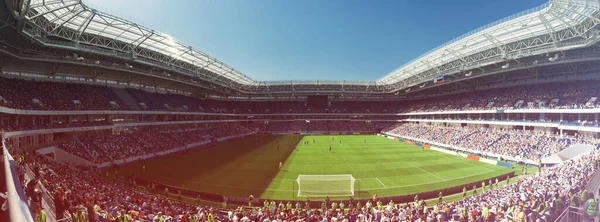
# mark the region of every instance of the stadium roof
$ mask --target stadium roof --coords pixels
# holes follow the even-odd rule
[[[96,10],[86,6],[79,0],[31,0],[29,11],[36,11],[27,18],[32,19],[42,16],[56,26],[51,30],[51,34],[59,28],[68,28],[83,33],[105,37],[112,40],[129,44],[133,49],[138,47],[162,53],[166,56],[198,66],[236,81],[242,84],[256,84],[256,82],[240,72],[218,60],[206,54],[183,43],[168,35],[120,18]]]
[[[447,62],[458,59],[463,59],[468,55],[473,55],[494,48],[500,48],[500,52],[506,56],[508,52],[519,50],[525,50],[536,44],[529,46],[524,42],[511,49],[504,46],[508,43],[517,42],[521,40],[529,39],[551,33],[556,35],[558,30],[572,29],[576,31],[575,27],[591,17],[596,19],[599,1],[577,0],[554,0],[537,7],[512,15],[464,34],[444,44],[437,47],[405,64],[377,81],[380,83],[391,83],[404,80],[426,71],[434,67],[440,67]],[[438,75],[449,74],[440,69]],[[559,36],[550,36],[557,43]],[[539,39],[539,43],[543,43],[543,39]]]
[[[502,19],[465,34],[438,47],[411,61],[376,81],[255,81],[239,71],[208,55],[165,34],[126,20],[96,10],[85,5],[79,0],[30,0],[29,5],[25,5],[24,18],[37,30],[33,35],[43,33],[80,43],[131,54],[139,60],[165,64],[187,70],[190,74],[238,89],[264,90],[274,86],[287,86],[315,84],[320,85],[346,85],[365,86],[366,89],[387,92],[395,91],[428,81],[442,75],[453,74],[488,65],[529,56],[587,46],[598,41],[599,35],[591,31],[599,21],[599,0],[553,0],[543,5]]]

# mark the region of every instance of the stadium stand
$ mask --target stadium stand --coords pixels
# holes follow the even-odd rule
[[[33,81],[14,79],[0,78],[0,95],[3,106],[20,109],[31,110],[105,110],[124,109],[120,100],[112,92],[108,87],[81,84],[40,81]],[[114,101],[115,105],[111,105],[110,101]]]
[[[50,192],[55,205],[57,218],[64,216],[73,218],[78,217],[95,218],[99,221],[110,221],[125,217],[134,220],[155,220],[161,217],[166,220],[187,221],[194,217],[207,220],[211,217],[221,220],[237,221],[242,220],[256,221],[273,220],[368,220],[414,221],[418,219],[450,221],[470,220],[497,221],[513,218],[526,218],[533,221],[539,218],[545,221],[551,221],[569,205],[581,206],[586,198],[585,184],[597,169],[600,153],[594,152],[544,170],[537,174],[523,177],[516,183],[506,185],[455,201],[428,205],[422,201],[408,204],[378,205],[379,200],[346,202],[348,211],[320,211],[314,208],[288,209],[284,206],[259,207],[250,209],[240,207],[233,210],[187,204],[166,198],[158,191],[143,187],[127,185],[103,176],[96,170],[88,168],[75,168],[34,153],[13,152],[16,159],[20,160],[19,167],[24,187],[29,195],[30,206],[38,206],[41,197],[36,188],[43,187]],[[292,124],[273,122],[268,124],[257,125],[221,124],[205,125],[191,124],[157,127],[136,128],[125,130],[113,135],[89,135],[60,143],[60,147],[72,153],[97,163],[119,158],[126,158],[137,154],[157,152],[177,146],[240,134],[248,131],[249,126],[272,130],[346,130],[373,129],[364,124],[344,122],[299,122]],[[431,126],[407,123],[389,125],[381,124],[384,133],[403,135],[485,151],[530,158],[538,158],[557,152],[572,143],[588,143],[597,145],[598,141],[587,137],[574,138],[509,129]],[[24,174],[31,174],[26,181]],[[574,194],[579,199],[570,199]]]
[[[465,148],[476,151],[493,153],[508,156],[514,158],[537,160],[549,156],[562,150],[575,143],[582,144],[590,144],[597,146],[600,142],[598,139],[581,135],[576,137],[558,136],[553,133],[528,130],[516,129],[472,127],[435,126],[411,123],[397,124],[384,129],[383,132],[401,136],[408,136],[434,142]]]
[[[22,131],[42,129],[50,129],[67,128],[78,127],[101,126],[107,126],[113,124],[106,121],[89,121],[86,119],[81,120],[74,119],[70,122],[57,121],[45,124],[36,124],[35,126],[27,124],[16,126],[9,124],[7,124],[0,126],[0,129],[6,132],[15,131]]]
[[[182,147],[192,144],[204,142],[209,143],[220,139],[238,135],[246,135],[252,132],[250,130],[236,123],[221,123],[217,124],[207,125],[202,126],[194,125],[183,125],[137,128],[122,130],[115,134],[106,135],[101,133],[77,138],[61,142],[58,147],[95,163],[102,163],[134,157]]]
[[[589,99],[600,97],[597,87],[600,81],[585,81],[566,84],[553,83],[539,84],[534,87],[526,86],[518,86],[505,88],[482,90],[475,93],[471,92],[410,101],[386,102],[369,101],[361,102],[341,101],[333,102],[327,107],[315,107],[307,108],[305,103],[300,101],[274,102],[258,102],[203,100],[183,95],[154,93],[136,89],[127,89],[123,92],[135,99],[135,107],[129,107],[110,87],[80,84],[24,80],[4,78],[0,78],[0,95],[3,107],[31,110],[105,110],[124,109],[129,110],[138,108],[144,110],[222,113],[331,113],[402,113],[471,110],[501,110],[535,108],[540,109],[570,109],[581,108],[586,109],[598,107],[598,102]],[[590,89],[584,91],[576,89]],[[543,93],[549,91],[553,93]]]
[[[387,126],[388,123],[377,126],[374,124],[362,121],[287,121],[271,121],[267,123],[261,123],[259,122],[253,123],[253,127],[258,128],[260,132],[273,133],[309,133],[332,134],[364,133],[374,133],[379,132],[378,127]]]
[[[419,218],[449,220],[498,220],[522,217],[532,220],[540,218],[546,221],[554,219],[567,205],[583,205],[582,200],[570,200],[572,194],[586,200],[584,186],[596,170],[599,154],[595,152],[544,170],[540,173],[520,178],[518,182],[456,201],[427,206],[425,202],[377,206],[373,201],[370,207],[352,207],[345,211],[327,211],[323,213],[316,209],[295,210],[282,207],[222,209],[188,204],[165,198],[157,190],[124,184],[101,175],[94,169],[72,167],[33,153],[15,153],[15,159],[24,158],[19,167],[32,209],[38,209],[40,198],[34,187],[38,184],[52,194],[57,217],[76,217],[96,218],[100,221],[116,220],[125,216],[134,220],[151,220],[162,217],[167,220],[186,221],[193,217],[208,219],[214,217],[223,220],[345,220],[400,220],[413,221]],[[560,135],[555,131],[539,131],[510,128],[438,125],[355,121],[298,121],[259,121],[244,123],[182,124],[156,127],[150,126],[122,128],[116,131],[80,134],[57,143],[57,147],[94,163],[102,163],[164,151],[192,144],[212,144],[216,139],[246,135],[253,132],[304,133],[326,133],[379,132],[422,139],[478,151],[525,159],[539,159],[549,156],[574,144],[591,144],[597,147],[600,141],[587,134]],[[554,109],[596,108],[598,104],[590,99],[597,96],[596,81],[587,81],[567,84],[548,83],[531,87],[521,86],[480,91],[476,94],[466,93],[405,102],[332,102],[330,106],[306,108],[306,103],[297,101],[279,102],[250,102],[201,99],[175,94],[159,94],[136,89],[122,90],[133,99],[139,110],[224,113],[268,114],[273,113],[400,113],[468,110],[521,109],[531,108]],[[1,91],[3,106],[28,110],[135,110],[113,88],[69,83],[42,82],[1,78],[0,84],[21,86],[19,88],[5,87]],[[33,126],[22,124],[18,126],[2,125],[4,132],[96,126],[111,126],[115,124],[104,120],[96,121],[86,117],[73,117],[68,121],[59,121]],[[566,125],[599,127],[596,120],[577,121],[567,117],[559,123]],[[273,120],[290,120],[290,116],[272,116]],[[522,121],[535,121],[552,122],[552,119],[530,119]],[[60,88],[62,92],[53,97],[48,94]],[[592,89],[583,93],[575,87],[586,87]],[[478,120],[511,121],[484,118]],[[32,174],[27,181],[22,174]],[[461,118],[442,118],[453,121]],[[519,205],[523,201],[530,205]],[[369,205],[363,200],[362,206]]]
[[[599,208],[588,205],[598,199],[600,155],[600,74],[600,39],[598,33],[600,2],[589,0],[553,0],[543,5],[490,24],[466,34],[439,47],[374,81],[256,81],[210,56],[159,32],[91,8],[80,1],[4,1],[0,3],[0,134],[3,140],[3,163],[0,167],[0,200],[8,199],[0,212],[0,221],[57,221],[211,221],[361,221],[507,221],[593,221],[587,214],[598,214]],[[592,151],[548,165],[537,163],[539,171],[529,175],[522,165],[524,174],[493,185],[494,189],[475,186],[473,195],[453,193],[444,201],[425,200],[415,197],[415,202],[387,203],[397,197],[389,196],[358,200],[333,201],[345,204],[345,209],[321,209],[312,204],[294,198],[291,208],[281,201],[249,206],[249,197],[231,197],[233,206],[215,207],[228,199],[227,195],[190,190],[119,174],[119,164],[172,153],[184,154],[190,149],[210,146],[256,133],[275,134],[381,134],[392,142],[406,138],[408,143],[420,143],[422,154],[430,143],[444,144],[441,151],[465,155],[469,159],[492,154],[508,168],[512,167],[504,157],[514,160],[539,160],[576,145],[586,144],[595,147]],[[67,153],[69,157],[89,164],[85,166],[59,162],[55,152],[41,152],[52,148]],[[296,147],[286,145],[278,155],[286,154]],[[240,152],[234,152],[217,161],[225,162]],[[260,186],[269,186],[271,181],[265,179]],[[252,141],[257,145],[272,140]],[[473,153],[459,153],[458,147]],[[564,216],[574,212],[577,219]],[[300,140],[300,135],[285,135]],[[384,189],[385,183],[375,178]]]
[[[190,221],[197,217],[201,221],[210,221],[210,218],[223,221],[304,220],[308,221],[337,220],[360,221],[416,221],[420,218],[429,221],[433,220],[452,221],[499,221],[519,218],[534,221],[539,218],[544,221],[553,221],[563,209],[570,205],[580,206],[591,193],[585,190],[585,184],[597,169],[600,155],[597,151],[548,169],[537,174],[525,177],[517,183],[502,186],[456,201],[429,205],[421,200],[411,204],[397,204],[377,203],[378,199],[371,201],[347,201],[348,211],[330,210],[321,213],[318,209],[304,208],[288,208],[284,205],[275,205],[267,207],[243,208],[228,210],[182,203],[166,198],[145,188],[122,184],[108,178],[99,176],[98,172],[92,169],[74,168],[54,161],[36,154],[14,154],[19,159],[24,158],[19,164],[20,173],[30,172],[31,180],[24,184],[30,197],[30,206],[36,206],[39,202],[39,194],[34,196],[36,184],[41,184],[53,195],[57,215],[75,216],[89,218],[93,221],[111,221],[126,217],[130,220],[157,220]]]

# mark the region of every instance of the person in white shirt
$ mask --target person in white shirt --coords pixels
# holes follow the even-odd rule
[[[364,214],[360,213],[357,217],[357,221],[360,222],[365,222],[366,221],[365,216]]]

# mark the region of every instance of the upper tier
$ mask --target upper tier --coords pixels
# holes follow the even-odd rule
[[[596,80],[564,83],[550,83],[531,86],[519,86],[486,90],[407,101],[332,101],[327,104],[314,104],[304,101],[225,101],[199,98],[177,94],[170,94],[154,93],[142,90],[129,88],[115,88],[104,86],[70,83],[35,81],[16,79],[0,78],[0,105],[11,108],[29,110],[142,110],[221,113],[259,114],[268,113],[396,113],[471,110],[481,110],[535,108],[558,109],[581,108],[594,108],[598,106],[596,98],[600,97],[600,81]]]

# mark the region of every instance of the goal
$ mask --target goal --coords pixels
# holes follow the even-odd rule
[[[298,197],[314,197],[337,196],[354,196],[354,188],[355,178],[350,174],[345,174],[341,175],[299,175],[297,179],[298,187]]]

